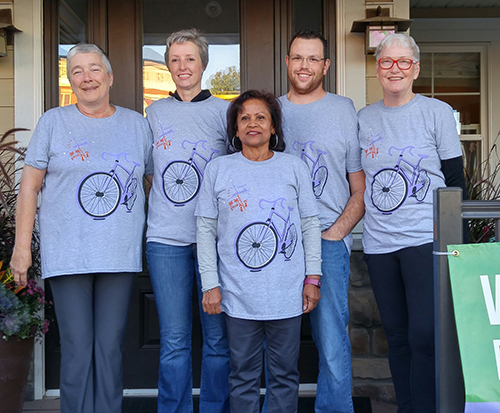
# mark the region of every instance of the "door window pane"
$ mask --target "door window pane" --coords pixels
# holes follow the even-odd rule
[[[164,59],[166,38],[174,31],[194,27],[201,31],[202,35],[209,41],[209,63],[202,77],[202,89],[209,89],[213,95],[229,100],[240,94],[240,47],[238,2],[230,0],[203,2],[198,0],[172,1],[144,0],[144,34],[143,57],[144,109],[155,101],[168,96],[170,92],[175,92],[175,85],[167,68]]]
[[[460,125],[460,134],[481,134],[481,99],[480,52],[449,53],[445,52],[433,52],[431,53],[421,53],[421,69],[419,77],[414,83],[415,92],[442,100],[451,105],[456,112]]]
[[[300,30],[314,30],[322,33],[323,1],[321,0],[292,0],[293,26],[293,34]]]
[[[59,5],[59,97],[59,106],[65,106],[76,103],[76,97],[72,92],[66,71],[66,59],[67,53],[75,44],[86,41],[87,11],[87,0],[60,0]]]

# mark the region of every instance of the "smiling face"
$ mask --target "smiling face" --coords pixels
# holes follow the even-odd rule
[[[399,98],[403,100],[406,100],[408,96],[412,95],[412,89],[413,81],[417,79],[420,71],[420,66],[418,62],[416,62],[407,70],[403,70],[399,69],[398,65],[394,64],[391,69],[381,69],[377,64],[376,74],[381,84],[385,98]],[[398,45],[392,45],[383,49],[380,55],[381,58],[389,58],[396,60],[404,58],[413,60],[414,58],[411,49]]]
[[[324,60],[323,42],[319,39],[308,39],[296,38],[291,45],[289,56],[286,57],[287,71],[288,76],[291,86],[291,90],[298,94],[308,94],[322,89],[322,81],[327,72],[330,65],[329,59]],[[316,63],[310,63],[307,58],[316,60]]]
[[[96,53],[78,53],[72,57],[68,70],[69,72],[69,80],[73,91],[77,98],[77,103],[82,106],[95,108],[109,105],[109,90],[113,83],[113,73],[108,74],[100,56]]]
[[[197,93],[201,90],[201,80],[204,69],[198,48],[193,42],[187,41],[184,43],[175,43],[170,46],[168,54],[168,67],[172,76],[172,79],[176,85],[177,89]]]
[[[243,103],[241,110],[237,117],[236,129],[237,127],[236,136],[242,141],[243,153],[247,149],[258,150],[266,153],[269,149],[269,143],[271,135],[275,133],[275,129],[272,123],[272,118],[267,106],[263,101],[256,99],[250,99]]]

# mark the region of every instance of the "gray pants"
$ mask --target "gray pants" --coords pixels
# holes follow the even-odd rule
[[[227,328],[230,352],[230,363],[231,371],[229,379],[230,391],[230,403],[231,413],[258,413],[260,409],[260,385],[263,366],[263,359],[264,337],[266,341],[266,360],[268,373],[267,406],[268,413],[297,413],[298,403],[299,375],[297,366],[300,346],[300,338],[301,316],[280,320],[259,321],[238,319],[226,315]]]
[[[127,316],[135,274],[127,273],[107,273],[60,276],[49,279],[54,298],[54,303],[60,335],[61,353],[60,388],[62,413],[120,413],[123,393],[122,374],[122,344],[125,331]]]

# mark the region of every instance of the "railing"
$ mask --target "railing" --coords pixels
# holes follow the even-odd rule
[[[435,305],[435,329],[437,412],[446,413],[464,412],[465,399],[464,384],[455,321],[449,274],[448,259],[447,255],[435,255],[434,265]],[[500,241],[500,201],[462,201],[462,188],[439,188],[434,193],[434,252],[446,252],[448,244],[461,244],[463,239],[463,219],[480,219],[493,218],[495,222],[495,240]]]

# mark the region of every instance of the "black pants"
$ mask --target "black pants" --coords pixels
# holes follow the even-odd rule
[[[432,243],[406,248],[387,254],[365,254],[373,289],[389,345],[389,361],[398,403],[398,413],[420,413],[436,411],[435,390],[434,308]]]

